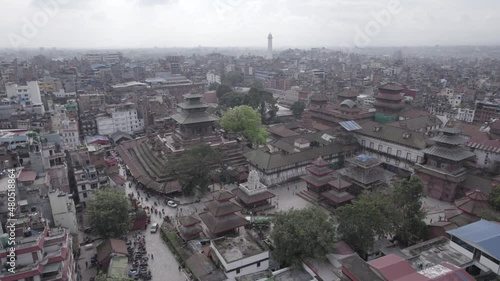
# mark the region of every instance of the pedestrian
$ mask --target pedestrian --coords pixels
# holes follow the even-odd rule
[[[154,257],[152,253],[151,255],[151,259],[154,260]]]
[[[179,264],[178,269],[180,272],[181,270],[181,266]]]
[[[88,269],[88,261],[85,261],[86,269]]]

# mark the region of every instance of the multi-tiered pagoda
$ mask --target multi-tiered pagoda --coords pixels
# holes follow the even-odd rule
[[[424,189],[427,196],[441,200],[451,202],[457,197],[458,187],[460,183],[466,180],[468,169],[464,163],[475,157],[475,154],[469,151],[462,146],[467,140],[467,137],[463,136],[460,129],[451,127],[446,127],[440,130],[442,132],[431,140],[435,140],[435,145],[424,150],[424,164],[416,164],[415,171],[424,183]]]
[[[385,171],[381,167],[381,162],[375,157],[365,154],[361,154],[354,157],[347,159],[347,166],[342,172],[345,178],[346,178],[354,185],[359,187],[363,189],[371,189],[386,182],[386,175]]]
[[[353,185],[349,182],[344,180],[338,174],[337,177],[332,179],[329,183],[331,189],[320,194],[328,201],[331,206],[337,207],[350,202],[356,197],[346,190]]]
[[[208,137],[213,136],[214,132],[213,128],[215,121],[219,120],[216,116],[206,112],[209,105],[201,101],[202,95],[192,93],[184,96],[185,100],[184,102],[178,104],[178,106],[181,110],[181,112],[170,117],[176,121],[178,128],[176,131],[176,136],[180,138],[182,141],[186,141],[200,138],[201,137]]]
[[[234,198],[234,195],[227,191],[220,191],[213,194],[213,200],[206,202],[206,212],[199,214],[208,231],[208,235],[212,237],[216,237],[235,230],[242,226],[248,225],[250,223],[238,214],[243,208],[230,200]]]
[[[200,225],[201,221],[197,219],[192,216],[183,216],[185,217],[180,217],[178,220],[178,227],[179,233],[181,237],[184,241],[188,241],[190,240],[199,238],[202,231],[202,227]]]
[[[376,114],[375,117],[377,121],[381,121],[383,123],[397,120],[398,115],[405,106],[403,102],[404,97],[400,94],[404,88],[399,85],[395,83],[388,83],[383,85],[378,88],[379,94],[375,96],[375,102],[373,105],[376,110]]]
[[[309,172],[305,175],[300,178],[307,183],[307,189],[317,194],[321,194],[320,193],[330,189],[329,184],[330,180],[332,179],[331,174],[334,171],[328,167],[329,163],[325,161],[321,156],[319,158],[310,163],[313,164],[305,169]]]

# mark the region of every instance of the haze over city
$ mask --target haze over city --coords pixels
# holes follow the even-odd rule
[[[352,1],[340,0],[316,0],[312,1],[282,0],[269,1],[259,0],[217,0],[213,1],[193,0],[101,0],[78,1],[74,0],[22,0],[16,1],[2,0],[0,12],[0,47],[45,48],[142,48],[163,47],[226,47],[261,47],[265,41],[265,35],[270,32],[275,35],[275,49],[294,47],[340,47],[355,45],[355,37],[360,30],[364,31],[368,24],[392,6],[397,7],[384,21],[379,30],[372,26],[372,32],[377,36],[370,36],[369,42],[361,47],[392,46],[476,45],[500,44],[500,37],[491,35],[500,34],[500,1],[488,0],[478,2],[463,0],[445,0],[441,1],[423,0],[391,1],[369,0]],[[28,36],[22,34],[29,24],[34,24],[36,31],[28,30]],[[26,39],[16,44],[16,36]]]

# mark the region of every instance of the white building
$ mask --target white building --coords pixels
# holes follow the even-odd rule
[[[206,78],[208,82],[208,84],[216,83],[221,84],[221,79],[220,75],[219,75],[213,71],[211,71],[207,73]]]
[[[236,277],[263,271],[267,270],[269,267],[269,252],[260,242],[249,234],[236,237],[225,237],[217,239],[211,241],[211,248],[214,252],[219,264],[226,275],[229,281],[234,281]]]
[[[132,108],[120,108],[113,112],[112,112],[110,116],[104,116],[96,118],[97,129],[99,135],[110,135],[118,131],[121,131],[129,134],[133,134],[140,131],[144,130],[144,120],[138,118],[137,114],[137,110]]]
[[[468,122],[470,123],[473,122],[475,109],[462,108],[458,108],[455,119],[456,118],[458,120]]]
[[[58,227],[63,227],[68,229],[70,233],[78,233],[78,228],[75,205],[73,200],[64,192],[55,191],[49,193],[49,199],[55,226]]]
[[[463,96],[463,94],[454,94],[448,97],[448,101],[452,107],[458,107],[462,104],[461,103]]]
[[[38,81],[30,81],[25,84],[27,85],[10,84],[6,84],[6,89],[7,97],[12,99],[16,99],[18,101],[22,104],[26,106],[32,107],[35,112],[42,114],[44,113],[44,109],[43,104],[41,99],[41,95],[38,83]]]
[[[476,163],[480,168],[494,169],[500,162],[500,141],[496,140],[478,140],[474,138],[471,138],[467,145],[470,150],[476,155]]]
[[[75,170],[74,174],[77,186],[78,195],[81,203],[85,206],[85,202],[92,196],[93,191],[99,189],[100,185],[98,174],[96,168],[93,166],[85,166],[81,169]]]
[[[450,247],[456,250],[468,258],[478,261],[481,265],[486,267],[497,275],[500,275],[500,251],[499,247],[500,243],[500,224],[485,220],[481,220],[474,223],[466,225],[456,229],[446,232],[451,236]]]
[[[60,133],[63,138],[63,149],[66,150],[72,150],[77,149],[80,144],[80,140],[78,126],[78,122],[74,120],[70,120],[66,119],[61,122],[61,126]]]
[[[390,166],[394,168],[398,168],[409,172],[413,172],[413,165],[416,163],[422,163],[424,159],[424,153],[422,150],[431,145],[427,136],[422,132],[416,132],[406,129],[377,123],[369,121],[361,125],[363,129],[355,131],[356,137],[364,150],[370,155],[378,157],[386,166]]]

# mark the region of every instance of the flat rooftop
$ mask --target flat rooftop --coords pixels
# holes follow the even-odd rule
[[[258,243],[251,237],[247,234],[233,238],[229,237],[213,240],[212,241],[213,246],[220,253],[226,262],[226,263],[230,263],[238,260],[256,255],[264,252],[268,251]]]
[[[471,259],[451,248],[449,244],[449,240],[443,237],[437,237],[439,238],[432,239],[401,250],[404,255],[407,256],[409,261],[415,269],[419,270],[419,265],[427,267],[439,264],[445,262],[455,265],[459,267],[471,261]]]

